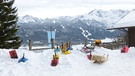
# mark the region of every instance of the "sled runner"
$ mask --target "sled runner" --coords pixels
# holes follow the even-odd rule
[[[18,60],[18,63],[23,62],[29,61],[28,60],[28,59],[24,57],[25,54],[22,55],[24,56]]]
[[[18,57],[16,51],[17,50],[11,50],[13,51],[9,51],[10,57],[14,59],[17,59]]]
[[[79,51],[86,53],[90,53],[91,50],[86,47],[84,47]]]

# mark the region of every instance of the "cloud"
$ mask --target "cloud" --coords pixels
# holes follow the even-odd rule
[[[87,13],[91,10],[96,9],[105,9],[103,10],[112,9],[133,9],[135,6],[135,0],[15,0],[15,2],[14,7],[15,5],[18,9],[19,15],[24,15],[28,14],[36,17],[54,17],[67,15],[68,16],[72,16],[76,14],[77,15]]]

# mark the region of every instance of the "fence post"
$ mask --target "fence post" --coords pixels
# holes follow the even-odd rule
[[[32,40],[30,38],[29,43],[29,50],[32,50]]]
[[[88,40],[86,38],[85,43],[86,46],[88,44]]]
[[[79,39],[79,44],[81,44],[81,40],[79,38],[78,41]]]
[[[72,37],[69,42],[69,46],[72,46]]]
[[[54,39],[52,37],[51,40],[52,49],[54,49]]]

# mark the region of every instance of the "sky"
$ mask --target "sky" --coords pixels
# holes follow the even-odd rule
[[[50,18],[62,16],[73,16],[80,15],[88,13],[93,10],[96,9],[108,10],[115,9],[124,9],[128,10],[135,9],[135,0],[15,0],[14,6],[18,8],[18,15],[21,16],[27,15],[31,15],[35,17],[42,18]]]

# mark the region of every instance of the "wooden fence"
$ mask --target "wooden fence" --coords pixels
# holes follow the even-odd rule
[[[53,47],[49,48],[51,47],[43,47],[45,48],[41,47],[37,48],[33,48],[33,44],[32,40],[29,40],[28,47],[29,45],[29,50],[41,50],[50,49],[54,49],[54,39],[51,39],[51,46]],[[35,43],[34,45],[36,45]]]

